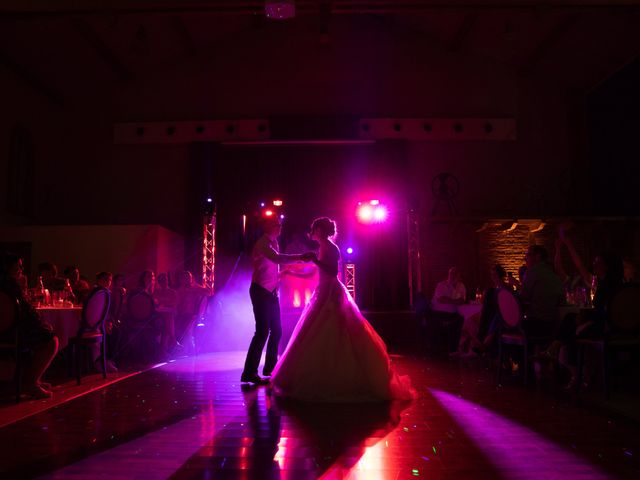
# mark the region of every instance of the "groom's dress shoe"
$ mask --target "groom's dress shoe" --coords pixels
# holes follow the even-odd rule
[[[241,377],[241,382],[246,383],[252,383],[256,385],[265,385],[269,384],[269,380],[261,377],[257,374],[242,374]]]

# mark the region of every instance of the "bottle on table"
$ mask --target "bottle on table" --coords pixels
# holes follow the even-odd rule
[[[69,303],[74,304],[76,303],[76,299],[71,286],[70,283],[69,279],[67,278],[65,282],[64,291],[63,289],[64,294],[63,295],[64,301]]]
[[[34,298],[35,306],[38,307],[45,305],[46,295],[46,291],[44,287],[43,280],[42,276],[39,276],[37,284],[35,291]]]

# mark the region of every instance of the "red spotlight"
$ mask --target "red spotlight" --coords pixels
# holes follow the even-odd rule
[[[264,216],[267,217],[272,217],[274,214],[275,213],[271,210],[265,210],[264,212]]]

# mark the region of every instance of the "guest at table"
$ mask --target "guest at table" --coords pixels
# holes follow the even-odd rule
[[[112,281],[110,289],[111,293],[110,312],[110,317],[113,323],[117,328],[122,324],[122,316],[125,310],[127,290],[124,285],[124,274],[119,273],[114,275]]]
[[[179,277],[180,286],[177,290],[178,299],[176,321],[176,334],[179,341],[193,347],[193,321],[201,301],[203,297],[207,297],[211,295],[211,290],[196,284],[190,271],[182,271]]]
[[[557,313],[557,308],[563,300],[562,282],[549,263],[547,250],[542,245],[531,245],[525,255],[527,269],[523,281],[520,297],[523,303],[525,317],[522,323],[522,328],[531,337],[552,337]]]
[[[457,352],[451,356],[470,357],[476,356],[479,353],[483,353],[492,347],[496,333],[501,324],[501,320],[498,309],[497,296],[498,290],[502,288],[511,290],[505,269],[501,265],[497,264],[490,269],[491,286],[483,292],[481,312],[473,315],[466,319],[463,325]]]
[[[161,322],[162,327],[161,346],[162,354],[166,356],[170,354],[173,349],[180,346],[176,340],[175,329],[175,322],[176,310],[178,303],[178,293],[168,285],[168,275],[165,273],[160,273],[157,277],[156,287],[154,293],[154,297],[158,307],[156,312]]]
[[[106,339],[102,340],[107,342],[105,350],[107,357],[106,366],[108,372],[113,373],[118,371],[113,359],[113,353],[117,351],[117,346],[120,335],[119,329],[115,327],[112,319],[109,314],[105,320],[105,327]],[[96,274],[96,282],[93,288],[87,296],[87,300],[96,291],[101,290],[110,291],[113,276],[111,272],[103,271]],[[100,344],[92,344],[92,358],[95,371],[101,371],[102,359],[100,355]]]
[[[427,320],[427,329],[433,336],[438,329],[445,334],[448,351],[456,351],[459,341],[464,318],[457,311],[457,306],[464,304],[466,299],[466,289],[464,285],[461,281],[461,276],[457,267],[454,266],[449,269],[447,279],[442,281],[437,284],[431,303],[431,310]]]
[[[64,276],[68,279],[74,296],[78,304],[83,304],[88,297],[91,290],[89,283],[81,278],[80,272],[78,267],[74,265],[66,267],[64,271]]]
[[[47,398],[52,396],[50,384],[41,381],[42,376],[49,366],[58,349],[58,339],[53,333],[50,326],[42,322],[38,314],[25,299],[18,283],[18,279],[22,272],[22,260],[19,256],[9,253],[4,253],[0,262],[0,290],[14,300],[18,300],[20,316],[17,324],[12,326],[9,330],[0,333],[0,342],[11,343],[15,340],[15,329],[18,329],[21,345],[31,351],[32,355],[24,373],[23,383],[24,393],[32,398]]]
[[[555,243],[554,266],[555,272],[560,278],[563,284],[563,290],[571,294],[578,291],[578,289],[587,288],[580,274],[575,274],[571,275],[567,273],[564,267],[562,251],[563,251],[564,243],[562,239],[558,238]]]
[[[143,291],[153,297],[155,289],[156,283],[156,278],[155,273],[151,270],[144,270],[140,275],[136,292]]]
[[[636,264],[635,260],[630,257],[623,257],[623,274],[624,278],[623,280],[625,284],[634,284],[639,283],[636,274]]]
[[[432,309],[441,312],[453,313],[457,312],[456,306],[465,303],[466,297],[466,290],[465,286],[461,281],[461,274],[456,266],[449,268],[447,279],[439,282],[436,287],[432,302]]]
[[[566,232],[561,227],[559,234],[562,243],[566,246],[572,260],[584,283],[592,286],[593,303],[593,309],[587,310],[581,310],[579,314],[571,314],[562,319],[556,339],[545,352],[541,353],[541,358],[547,358],[553,360],[559,359],[559,353],[562,347],[566,347],[566,358],[561,361],[571,374],[571,379],[565,388],[572,388],[576,386],[577,360],[577,339],[599,339],[604,336],[607,325],[607,309],[611,300],[623,284],[624,277],[622,260],[614,254],[602,253],[596,256],[593,261],[593,273],[588,271]]]
[[[42,277],[44,288],[49,290],[49,292],[59,291],[63,291],[65,286],[66,280],[65,278],[58,275],[58,268],[53,262],[42,262],[37,266],[38,277]]]

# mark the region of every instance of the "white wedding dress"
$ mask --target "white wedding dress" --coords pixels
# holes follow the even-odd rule
[[[302,400],[329,402],[365,402],[416,398],[408,376],[398,376],[393,369],[385,344],[361,313],[345,287],[332,272],[337,272],[339,252],[336,246],[327,240],[328,245],[321,244],[319,260],[321,264],[319,284],[296,326],[286,349],[274,369],[271,380],[277,394]]]

